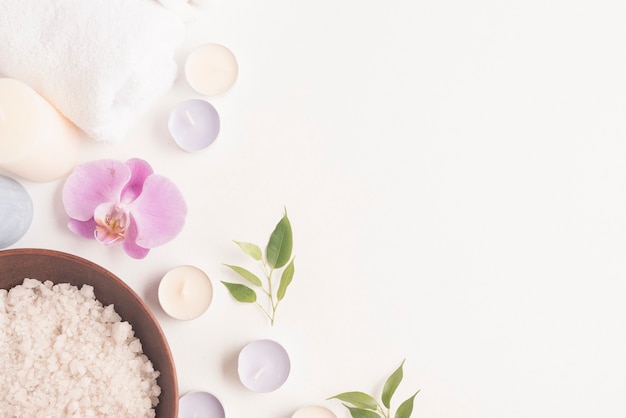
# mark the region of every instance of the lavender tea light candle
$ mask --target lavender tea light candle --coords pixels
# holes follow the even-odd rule
[[[210,393],[202,391],[194,391],[186,394],[179,399],[179,407],[178,418],[225,418],[225,411],[222,404],[215,396]]]
[[[172,137],[178,146],[185,151],[191,153],[203,150],[213,144],[219,135],[220,127],[220,119],[215,107],[205,100],[199,99],[190,99],[180,103],[174,108],[170,114],[168,122],[168,128]]]
[[[284,347],[275,341],[267,339],[263,339],[250,342],[241,351],[238,358],[238,373],[241,381],[245,387],[255,392],[271,392],[276,390],[284,384],[290,372],[291,365],[289,356]]]

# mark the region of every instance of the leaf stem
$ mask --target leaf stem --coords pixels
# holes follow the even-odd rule
[[[263,270],[268,282],[268,291],[265,293],[268,295],[270,304],[272,311],[271,315],[269,315],[266,310],[266,314],[270,320],[272,326],[274,325],[276,313],[276,309],[277,305],[274,301],[274,292],[273,287],[272,276],[275,268],[268,269],[267,263],[262,259]]]
[[[256,304],[263,313],[269,318],[273,325],[274,320],[273,316],[270,316],[270,315],[267,311],[259,302],[255,302]]]

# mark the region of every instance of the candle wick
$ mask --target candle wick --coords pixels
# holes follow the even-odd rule
[[[187,294],[186,290],[188,289],[187,282],[188,281],[184,281],[180,284],[179,289],[179,294],[184,297],[188,295]]]
[[[258,380],[261,375],[264,371],[264,368],[263,367],[259,369],[254,377],[254,380]]]
[[[187,110],[186,109],[185,113],[188,119],[192,126],[195,126],[196,124],[189,111]]]

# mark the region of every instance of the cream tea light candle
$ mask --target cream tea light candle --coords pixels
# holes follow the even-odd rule
[[[162,308],[169,315],[174,318],[182,320],[189,320],[197,318],[207,310],[212,300],[213,294],[213,290],[211,282],[209,278],[203,271],[196,267],[187,265],[183,265],[172,269],[165,274],[161,280],[158,290],[158,298]]]
[[[289,374],[291,366],[289,356],[284,347],[275,341],[267,339],[263,339],[254,341],[245,346],[241,351],[238,358],[238,372],[241,382],[249,389],[255,392],[270,392],[279,388],[286,380]]]
[[[321,406],[308,406],[300,409],[291,417],[294,418],[337,418],[337,416],[331,411]]]
[[[0,249],[5,248],[19,241],[27,232],[32,222],[33,216],[33,204],[30,196],[23,186],[13,179],[5,176],[0,176],[0,220]]]
[[[220,95],[230,89],[235,82],[238,76],[238,66],[237,61],[233,53],[227,48],[218,44],[211,43],[203,45],[194,50],[188,57],[185,63],[185,74],[188,82],[194,90],[203,95],[212,96]]]
[[[177,145],[186,152],[195,152],[203,150],[212,144],[217,138],[220,128],[220,119],[216,110],[211,104],[204,100],[200,99],[192,99],[179,103],[172,111],[168,123],[169,130]]]
[[[48,182],[57,180],[69,174],[76,164],[82,132],[57,111],[54,107],[27,85],[15,79],[0,78],[0,167],[27,180],[39,182]]]
[[[225,418],[225,412],[222,404],[215,396],[207,392],[201,391],[193,391],[195,392],[190,392],[181,397],[179,401],[179,407],[178,418]]]

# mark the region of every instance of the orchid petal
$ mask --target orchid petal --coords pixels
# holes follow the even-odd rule
[[[62,192],[62,199],[65,210],[69,217],[82,221],[87,221],[92,218],[96,207],[104,202],[118,202],[124,185],[128,182],[131,176],[131,170],[127,165],[120,161],[104,159],[78,165],[70,176],[65,181]]]
[[[144,182],[147,177],[153,174],[153,170],[149,163],[144,160],[137,158],[127,160],[126,164],[129,168],[131,172],[131,178],[121,192],[121,202],[125,203],[129,203],[135,200],[142,192]]]
[[[128,255],[133,258],[138,259],[142,259],[146,257],[150,250],[146,248],[141,247],[136,244],[137,232],[137,228],[135,222],[131,214],[131,221],[128,229],[126,238],[123,242],[123,248]]]
[[[165,177],[157,175],[151,175],[145,181],[142,194],[128,206],[137,227],[137,233],[136,244],[144,248],[152,248],[163,244],[174,238],[182,229],[187,213],[187,206],[181,193],[174,183]]]
[[[96,228],[96,223],[93,218],[86,221],[81,221],[74,219],[69,219],[68,223],[68,227],[72,232],[81,237],[91,239],[95,239],[94,232]]]

